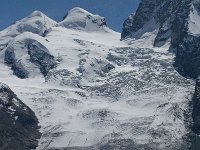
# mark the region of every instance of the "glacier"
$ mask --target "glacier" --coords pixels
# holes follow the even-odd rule
[[[63,21],[57,23],[39,11],[35,11],[29,16],[17,22],[11,26],[0,32],[0,82],[7,84],[22,101],[34,111],[39,121],[41,136],[37,150],[78,149],[151,149],[155,150],[165,149],[169,150],[178,149],[188,149],[189,143],[187,136],[191,131],[192,118],[190,106],[195,85],[195,81],[191,79],[187,79],[180,75],[174,67],[174,62],[175,54],[169,51],[170,40],[160,47],[154,47],[154,40],[158,32],[154,22],[151,19],[151,25],[139,32],[140,38],[121,40],[121,35],[108,27],[104,18],[98,15],[94,15],[78,7],[73,9],[65,16]],[[6,54],[7,50],[12,52],[13,60],[8,59],[9,64],[5,62]],[[25,76],[17,75],[21,70]],[[193,27],[191,24],[190,31],[193,32]],[[13,69],[13,64],[18,67]],[[190,18],[196,18],[194,15]],[[38,57],[42,54],[42,58]]]

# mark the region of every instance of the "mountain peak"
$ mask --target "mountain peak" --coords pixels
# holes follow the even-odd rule
[[[106,28],[106,23],[105,18],[98,15],[95,15],[79,7],[76,7],[67,12],[69,13],[67,13],[63,18],[63,21],[59,23],[59,25],[64,27],[69,28],[81,30],[91,31],[95,31],[103,29],[105,26]]]
[[[87,11],[82,8],[78,7],[75,7],[73,8],[69,11],[68,12],[63,18],[64,21],[67,17],[77,15],[79,14],[80,16],[81,14],[84,15],[82,14],[89,15],[93,15],[91,13]]]
[[[27,32],[31,32],[38,35],[43,36],[46,31],[57,24],[57,22],[53,20],[40,11],[36,10],[31,13],[26,17],[18,21],[17,21],[13,24],[2,31],[0,33],[1,36],[4,37],[6,36],[8,38],[4,38],[0,39],[1,42],[5,44],[6,43],[11,39],[22,33]]]
[[[147,34],[153,36],[149,36],[151,37],[153,42],[153,46],[159,47],[171,42],[172,45],[180,43],[181,38],[185,36],[179,36],[179,34],[188,32],[187,30],[188,20],[191,20],[191,16],[193,17],[191,22],[195,22],[199,19],[199,14],[195,12],[194,11],[195,15],[188,15],[190,14],[192,9],[191,5],[195,5],[197,7],[193,10],[198,9],[199,5],[199,0],[193,0],[195,1],[187,0],[163,0],[159,1],[151,0],[142,0],[135,14],[136,15],[132,15],[124,22],[123,26],[122,39],[129,38],[139,39],[143,38],[147,39]],[[190,29],[192,29],[192,33],[197,30],[197,25],[195,23],[190,26],[189,24]]]
[[[32,12],[29,16],[30,17],[39,16],[40,17],[45,16],[45,14],[38,10],[36,10]]]

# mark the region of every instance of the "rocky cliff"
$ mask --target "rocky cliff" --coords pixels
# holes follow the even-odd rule
[[[200,4],[198,0],[153,0],[149,1],[145,0],[142,0],[140,4],[138,9],[134,15],[133,14],[124,22],[122,34],[121,35],[122,39],[130,38],[139,39],[143,37],[146,33],[150,33],[155,34],[155,38],[153,40],[153,45],[156,47],[160,47],[166,44],[166,43],[170,43],[170,50],[174,51],[176,54],[175,62],[175,66],[179,72],[181,74],[186,77],[195,78],[200,74],[200,68],[197,66],[200,66],[199,55],[200,57],[199,46],[200,42],[199,41],[199,26],[198,26],[200,18],[200,14],[199,7],[200,9]]]
[[[152,43],[153,47],[163,47],[166,43],[169,47],[169,52],[174,52],[175,56],[174,65],[175,69],[183,76],[187,78],[197,79],[200,74],[200,29],[199,25],[200,21],[200,1],[198,0],[142,0],[137,10],[134,14],[130,15],[128,19],[124,22],[123,27],[123,31],[121,35],[122,40],[131,39],[135,40],[152,38],[152,34],[153,36]],[[196,135],[200,134],[200,128],[199,113],[200,109],[199,94],[199,78],[196,83],[196,88],[193,100],[193,131]],[[195,136],[192,141],[192,149],[196,149],[199,142],[198,136]]]
[[[40,137],[40,134],[38,130],[39,129],[38,125],[38,121],[33,111],[32,111],[19,99],[17,97],[14,93],[7,85],[0,83],[0,135],[0,149],[3,150],[14,150],[12,149],[21,150],[26,150],[35,149],[38,143],[37,139],[41,138]]]

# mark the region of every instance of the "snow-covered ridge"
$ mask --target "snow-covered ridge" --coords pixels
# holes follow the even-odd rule
[[[13,24],[5,29],[1,31],[0,32],[0,51],[6,46],[8,42],[18,35],[25,32],[29,32],[43,36],[47,30],[56,25],[57,23],[57,22],[46,16],[46,15],[39,11],[34,11],[28,16],[18,21],[17,21]]]
[[[115,34],[115,32],[110,29],[106,27],[105,19],[98,15],[94,15],[81,8],[76,7],[71,9],[68,14],[61,23],[58,23],[48,17],[40,11],[34,11],[27,17],[18,21],[14,24],[4,30],[0,32],[0,44],[0,55],[1,61],[8,65],[12,68],[14,74],[21,78],[35,77],[35,74],[41,73],[46,76],[49,70],[53,68],[56,64],[54,57],[58,57],[57,56],[54,51],[51,50],[53,45],[46,39],[42,38],[48,34],[51,34],[53,27],[58,28],[58,29],[63,27],[63,31],[66,28],[70,30],[73,23],[77,28],[72,29],[81,30],[85,32],[92,31],[98,32],[99,31],[106,31],[107,33],[111,33]],[[48,65],[47,58],[52,61],[50,66]],[[37,48],[37,52],[31,50],[31,47]],[[31,55],[34,53],[38,55],[36,60],[36,56]],[[47,52],[50,48],[51,53]],[[64,25],[69,24],[66,26]]]
[[[24,32],[31,32],[36,34],[43,35],[45,30],[46,30],[57,24],[57,22],[46,16],[46,15],[39,11],[33,11],[29,16],[24,18],[20,20],[15,22],[14,24],[0,32],[0,36],[10,36],[12,37]]]
[[[83,9],[78,7],[74,7],[76,8],[71,9],[64,18],[64,20],[58,23],[52,19],[50,18],[40,11],[34,11],[29,15],[21,20],[17,21],[13,24],[0,32],[0,51],[4,49],[8,42],[18,35],[25,32],[29,32],[40,35],[41,36],[45,36],[49,31],[52,27],[59,26],[67,28],[85,31],[106,32],[114,32],[106,26],[106,23],[105,18],[98,15],[94,15]]]
[[[77,7],[75,7],[68,12],[64,18],[64,20],[59,23],[59,26],[62,26],[68,28],[76,29],[80,30],[93,31],[99,31],[106,30],[106,23],[105,18],[98,15],[96,15],[92,14],[85,10],[81,8]]]

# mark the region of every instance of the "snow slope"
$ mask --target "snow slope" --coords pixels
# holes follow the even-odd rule
[[[189,17],[189,23],[188,27],[189,29],[189,33],[193,35],[197,35],[196,36],[200,34],[200,26],[199,28],[200,21],[200,17],[197,10],[194,6],[193,4],[191,7],[191,9]]]
[[[56,26],[52,27],[43,37],[34,33],[23,33],[16,37],[12,43],[16,47],[24,46],[24,44],[19,42],[25,39],[34,39],[48,49],[48,53],[53,56],[56,61],[56,66],[52,67],[47,74],[43,76],[36,65],[29,61],[26,65],[31,68],[33,75],[25,79],[17,78],[13,73],[10,66],[4,64],[4,60],[6,47],[0,52],[0,66],[1,70],[0,77],[0,81],[9,85],[19,98],[35,112],[40,122],[42,135],[38,150],[47,149],[71,148],[84,147],[87,149],[95,148],[99,149],[103,146],[113,141],[129,139],[134,143],[132,148],[173,149],[182,148],[188,146],[184,138],[190,131],[184,114],[191,115],[187,111],[194,85],[193,81],[186,79],[179,75],[173,67],[173,63],[174,55],[168,52],[168,46],[159,48],[153,48],[152,42],[146,42],[149,38],[141,40],[137,42],[129,40],[125,41],[120,41],[120,33],[115,32],[108,28],[106,30],[97,28],[92,28],[92,32],[85,29],[91,29],[90,26],[83,30],[79,28],[72,28],[65,24],[69,22],[77,23],[77,20],[85,20],[85,14],[89,13],[77,7],[76,8],[71,10],[67,17]],[[16,54],[21,61],[25,56],[27,61],[30,57],[26,54],[29,48],[23,49],[16,49]],[[0,38],[6,40],[6,36],[0,36]],[[7,29],[1,32],[5,33]],[[74,15],[70,16],[75,11]]]
[[[57,23],[53,20],[42,13],[43,12],[38,11],[34,11],[28,16],[18,21],[17,21],[7,28],[0,32],[0,52],[8,42],[8,41],[12,39],[18,35],[24,32],[30,32],[41,35],[42,36],[45,32],[47,30],[53,26],[55,26]]]

